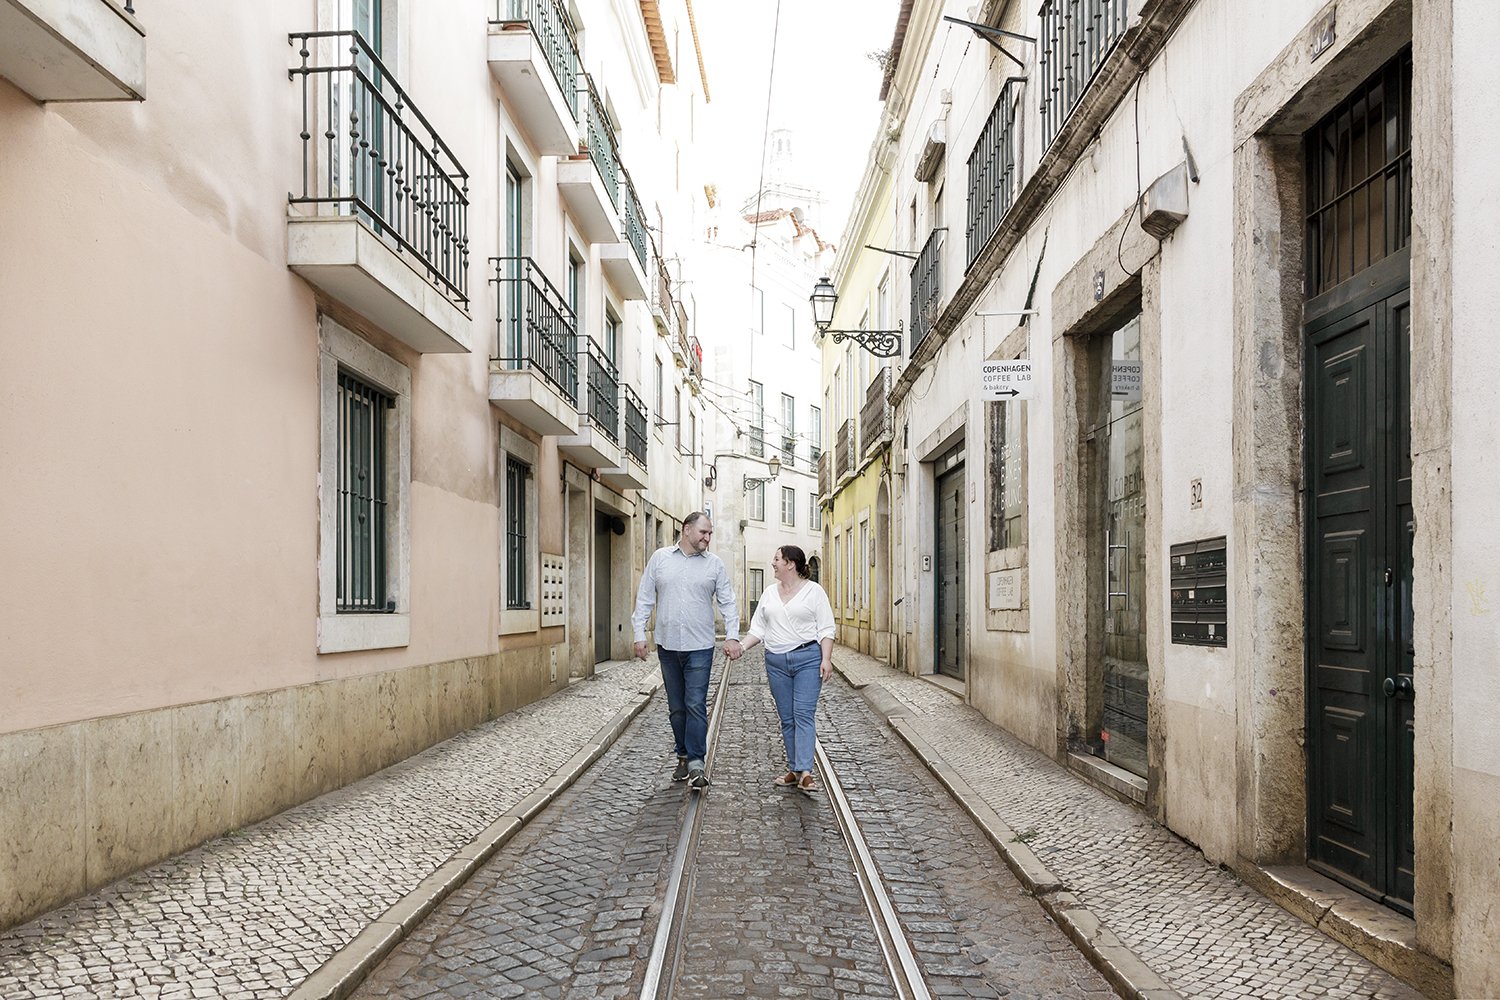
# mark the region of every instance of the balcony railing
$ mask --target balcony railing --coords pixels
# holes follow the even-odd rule
[[[591,422],[601,430],[610,441],[618,443],[619,436],[620,396],[620,385],[617,366],[607,356],[601,346],[591,338],[584,338],[584,349],[578,353],[585,370],[586,400],[586,412]]]
[[[292,204],[327,206],[340,214],[360,217],[454,299],[466,305],[469,243],[467,232],[467,173],[362,36],[350,30],[291,34],[291,41],[298,44],[301,63],[289,73],[302,81],[302,191],[289,197]]]
[[[577,122],[579,112],[578,100],[579,54],[574,26],[565,9],[555,0],[496,0],[496,14],[493,23],[502,24],[524,23],[528,25],[538,42],[573,118]]]
[[[790,469],[795,467],[795,456],[796,440],[795,436],[786,436],[784,435],[781,440],[781,463],[783,468]]]
[[[941,269],[944,228],[935,228],[929,236],[910,272],[911,300],[911,337],[910,348],[913,352],[930,331],[941,303],[942,290]]]
[[[620,170],[623,180],[623,195],[624,199],[622,223],[625,239],[631,246],[641,266],[643,274],[649,273],[649,236],[644,211],[632,180],[628,172],[621,165]]]
[[[852,471],[852,459],[854,431],[853,419],[846,419],[840,426],[836,435],[834,454],[834,478],[837,479]]]
[[[969,178],[967,232],[967,262],[971,266],[996,230],[1012,203],[1016,184],[1016,95],[1022,81],[1012,80],[1003,87],[968,161]]]
[[[890,408],[889,404],[890,368],[883,368],[878,372],[867,389],[865,401],[860,414],[859,434],[861,445],[861,457],[868,457],[886,438],[890,429]]]
[[[493,258],[498,295],[496,360],[509,369],[532,369],[558,389],[570,403],[577,405],[578,380],[576,319],[566,300],[530,257]]]
[[[832,480],[831,463],[832,455],[827,452],[822,452],[817,456],[816,461],[818,477],[818,489],[820,497],[828,497],[831,492]]]
[[[1048,148],[1078,104],[1102,64],[1126,29],[1128,0],[1047,0],[1042,9],[1042,29],[1040,39],[1040,74],[1044,90],[1040,108],[1043,130],[1043,149]]]
[[[686,354],[688,361],[688,367],[690,375],[701,380],[702,376],[702,349],[700,343],[695,335],[687,335],[686,340]],[[681,317],[685,325],[685,312]]]
[[[646,468],[648,449],[646,408],[640,398],[628,385],[622,387],[624,406],[625,450],[642,468]]]
[[[652,308],[660,326],[665,330],[670,332],[676,319],[676,309],[671,290],[671,280],[666,264],[658,252],[653,255],[656,262],[656,274],[652,290]]]
[[[618,208],[620,202],[620,187],[619,164],[613,123],[597,93],[590,78],[586,74],[582,77],[584,88],[584,140],[588,153],[603,183],[611,203]]]

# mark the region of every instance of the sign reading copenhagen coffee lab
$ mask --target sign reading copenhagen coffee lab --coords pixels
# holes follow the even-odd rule
[[[1002,401],[1033,398],[1033,385],[1032,362],[1028,360],[984,361],[981,371],[981,398],[987,401]]]
[[[1114,400],[1134,401],[1142,399],[1142,362],[1137,360],[1124,360],[1116,358],[1112,361],[1111,384],[1111,395]]]

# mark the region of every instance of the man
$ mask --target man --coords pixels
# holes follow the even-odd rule
[[[732,660],[741,654],[736,596],[722,560],[707,551],[714,531],[708,514],[695,512],[685,517],[677,544],[660,549],[651,556],[641,577],[633,619],[635,656],[646,659],[646,626],[654,607],[656,612],[655,637],[678,761],[671,780],[687,780],[692,788],[701,790],[710,784],[705,771],[707,732],[707,693],[715,644],[714,605],[718,607],[726,626],[725,652]]]

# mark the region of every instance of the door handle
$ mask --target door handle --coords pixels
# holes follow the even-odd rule
[[[1387,677],[1383,682],[1382,688],[1384,693],[1387,697],[1403,698],[1407,700],[1414,700],[1414,685],[1410,677],[1401,676],[1396,678]]]

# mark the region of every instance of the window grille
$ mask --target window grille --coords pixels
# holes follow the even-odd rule
[[[339,471],[336,545],[338,553],[336,583],[338,613],[388,613],[396,610],[387,593],[388,515],[387,476],[387,419],[395,399],[341,369],[337,376]]]
[[[1128,21],[1128,0],[1047,0],[1042,9],[1042,31],[1040,39],[1040,73],[1044,89],[1040,108],[1043,130],[1043,149],[1049,147],[1077,106],[1100,68],[1124,32]]]
[[[763,457],[765,452],[764,417],[764,389],[760,383],[751,380],[750,385],[751,413],[750,426],[750,454],[755,457]]]
[[[528,546],[527,529],[526,482],[530,475],[530,467],[507,454],[505,465],[505,549],[506,575],[506,607],[511,610],[522,610],[531,608],[528,592],[527,554]]]
[[[1411,235],[1412,181],[1411,140],[1413,61],[1409,47],[1370,78],[1306,135],[1307,284],[1309,296],[1321,294],[1409,244]]]
[[[1016,96],[1023,81],[1013,80],[1005,84],[971,153],[968,162],[967,264],[972,265],[1000,224],[1013,201],[1017,178],[1017,141]],[[935,272],[924,278],[932,287],[914,287],[914,311],[918,305],[915,296],[920,292],[937,303],[941,295],[940,276]],[[941,242],[934,248],[931,236],[924,255],[930,251],[934,259],[928,267],[940,268]],[[919,271],[925,263],[920,259],[913,271],[913,282],[927,273]]]

